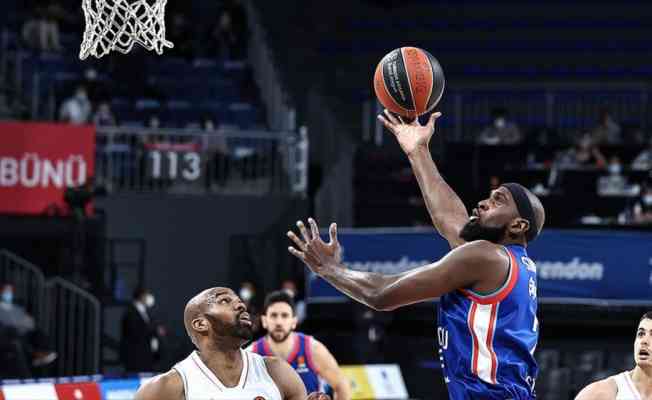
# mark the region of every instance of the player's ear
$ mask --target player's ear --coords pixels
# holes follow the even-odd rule
[[[268,329],[268,326],[266,317],[263,313],[260,318],[261,318],[262,327],[265,329]]]
[[[199,317],[192,320],[191,325],[194,330],[200,333],[204,333],[208,331],[209,329],[209,325],[207,319],[202,317]]]
[[[298,319],[296,315],[292,318],[292,330],[295,330],[298,324]]]
[[[515,218],[510,224],[508,229],[510,236],[515,236],[524,235],[530,227],[529,221],[528,221],[523,218]]]

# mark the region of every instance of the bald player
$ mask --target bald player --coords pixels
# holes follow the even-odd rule
[[[316,222],[309,218],[310,231],[301,221],[297,223],[301,236],[287,232],[296,247],[289,247],[289,252],[302,260],[311,270],[350,297],[376,310],[392,310],[407,305],[439,298],[437,332],[442,369],[451,399],[473,399],[498,400],[535,398],[534,386],[538,368],[533,356],[538,340],[536,264],[528,257],[526,247],[541,231],[546,216],[540,200],[524,187],[515,183],[505,184],[490,193],[489,198],[480,201],[469,216],[462,202],[441,176],[430,154],[429,143],[439,113],[433,114],[425,126],[417,120],[407,124],[387,112],[379,118],[395,136],[410,161],[435,227],[453,249],[439,261],[407,272],[391,275],[349,270],[341,262],[342,249],[337,240],[336,224],[330,225],[330,242],[322,242]]]
[[[329,396],[319,393],[313,393],[308,397],[303,383],[295,371],[286,362],[275,357],[264,357],[242,350],[241,347],[252,338],[252,322],[243,302],[231,289],[218,287],[203,291],[188,302],[184,312],[184,325],[191,340],[197,349],[184,360],[177,364],[168,372],[154,378],[141,387],[135,396],[135,400],[204,400],[208,399],[295,400],[330,400]]]
[[[638,325],[634,342],[634,356],[635,366],[633,370],[624,372],[593,383],[584,388],[577,396],[575,400],[643,400],[652,399],[652,312],[647,312],[641,318]]]

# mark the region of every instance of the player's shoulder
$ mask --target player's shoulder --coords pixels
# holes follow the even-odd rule
[[[180,375],[174,368],[172,370],[154,377],[149,380],[141,386],[135,396],[135,400],[180,400],[184,398],[184,389],[182,377]]]
[[[602,380],[594,382],[582,389],[575,399],[576,400],[615,400],[618,392],[617,385],[615,381],[615,375]]]
[[[481,260],[489,260],[502,261],[510,259],[504,247],[505,246],[485,240],[473,240],[475,241],[468,242],[456,248],[452,251],[466,258],[471,258]]]

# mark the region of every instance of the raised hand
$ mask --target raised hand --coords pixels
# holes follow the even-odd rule
[[[405,123],[400,116],[393,116],[386,108],[383,114],[378,115],[378,119],[382,122],[387,129],[394,134],[403,150],[408,156],[420,148],[428,148],[429,142],[434,132],[436,119],[441,116],[441,112],[436,112],[431,115],[427,125],[421,125],[417,117],[410,123]]]
[[[333,222],[329,228],[330,239],[328,243],[324,242],[319,235],[319,231],[316,221],[309,217],[310,232],[301,220],[297,222],[297,226],[300,232],[302,238],[300,238],[292,231],[287,231],[287,236],[293,241],[296,248],[292,246],[288,247],[288,251],[293,255],[303,261],[311,270],[317,274],[321,274],[326,268],[338,268],[341,264],[342,250],[337,238],[337,225]]]

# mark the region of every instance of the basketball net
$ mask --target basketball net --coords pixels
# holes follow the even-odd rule
[[[135,42],[147,49],[156,51],[160,56],[163,52],[164,47],[173,48],[173,44],[165,39],[165,7],[168,0],[82,0],[82,8],[84,12],[86,25],[79,56],[82,61],[91,55],[99,59],[113,50],[126,54],[133,48]]]

